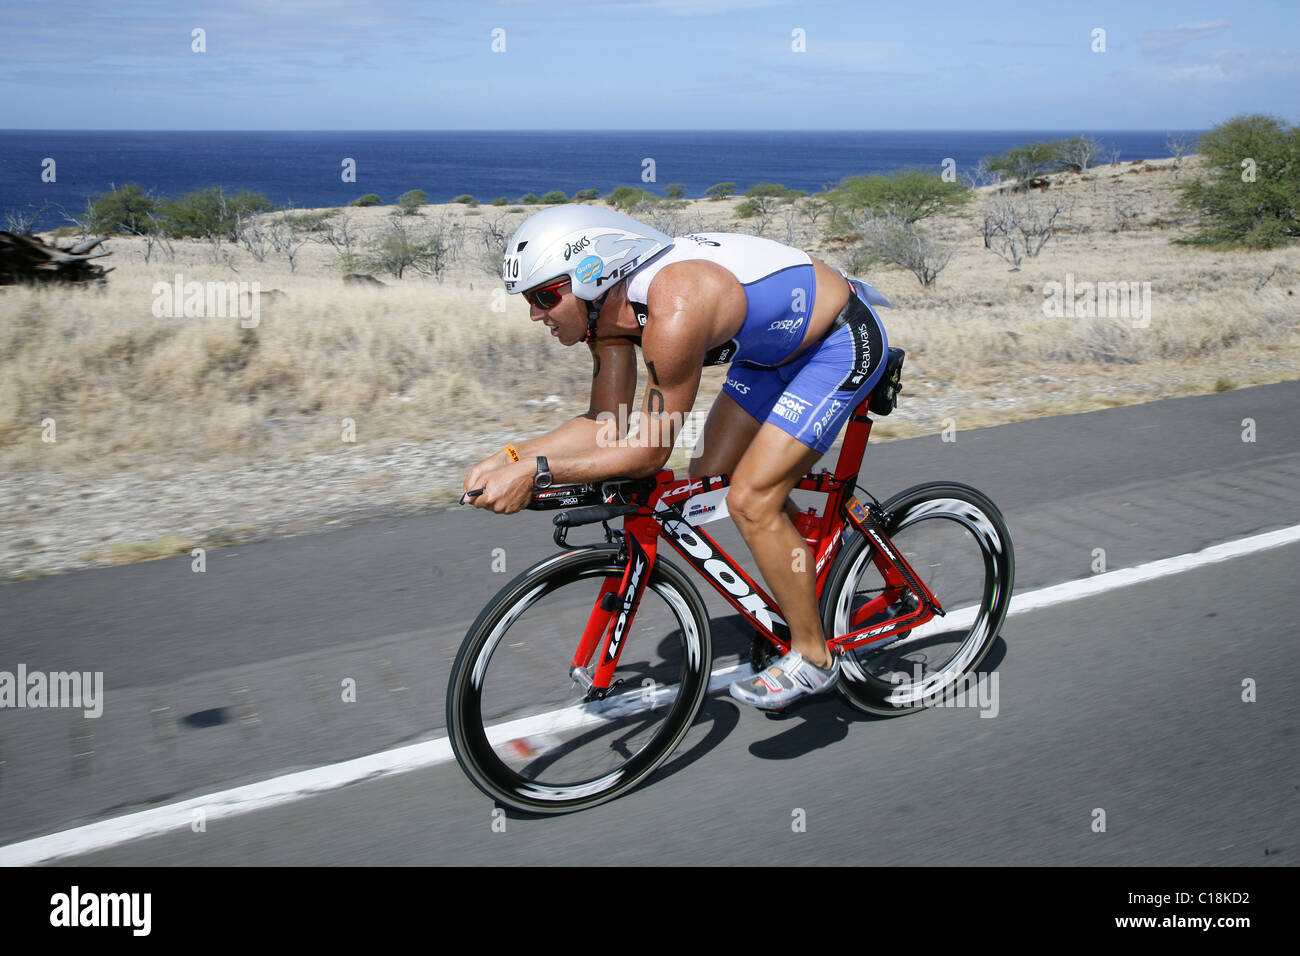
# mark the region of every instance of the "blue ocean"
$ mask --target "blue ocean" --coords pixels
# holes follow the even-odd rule
[[[46,206],[37,227],[44,229],[67,223],[59,210],[83,211],[88,197],[128,183],[137,183],[161,196],[174,197],[208,185],[261,193],[281,207],[337,206],[370,192],[389,204],[408,189],[423,189],[433,203],[468,194],[485,203],[502,195],[513,201],[527,194],[595,188],[602,194],[623,184],[662,194],[665,185],[682,183],[688,197],[699,197],[716,182],[736,182],[739,192],[763,181],[812,192],[848,176],[919,166],[939,169],[944,159],[953,158],[959,175],[982,159],[1028,142],[1091,134],[1126,161],[1169,156],[1168,134],[1195,136],[1197,131],[805,131],[548,131],[544,132],[456,131],[274,132],[258,131],[0,131],[0,212]],[[344,160],[355,161],[355,182],[343,182]],[[43,180],[52,159],[54,182]]]

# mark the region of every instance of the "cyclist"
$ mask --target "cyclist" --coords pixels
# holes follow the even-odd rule
[[[726,383],[710,411],[690,468],[691,477],[731,474],[726,503],[791,631],[791,650],[756,677],[735,681],[729,690],[738,701],[778,710],[802,695],[827,691],[839,680],[839,662],[826,643],[818,613],[814,570],[807,545],[791,519],[798,512],[788,497],[797,481],[825,454],[853,410],[882,377],[887,349],[886,331],[867,302],[889,305],[875,290],[795,248],[745,234],[703,233],[674,238],[619,213],[582,205],[562,205],[539,212],[520,225],[504,251],[503,272],[507,293],[525,295],[532,321],[544,323],[564,347],[586,342],[594,361],[589,411],[540,437],[509,446],[474,466],[463,483],[466,490],[485,489],[471,503],[504,514],[526,507],[540,474],[544,483],[584,482],[655,474],[668,460],[679,427],[695,402],[704,366],[731,362]],[[626,422],[636,391],[638,344],[648,375],[638,434],[608,441],[608,419]]]

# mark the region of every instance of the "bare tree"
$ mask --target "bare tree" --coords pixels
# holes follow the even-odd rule
[[[780,213],[784,226],[784,242],[788,245],[795,245],[798,240],[799,232],[799,220],[802,214],[802,208],[793,203],[789,203],[780,207]]]
[[[443,283],[446,266],[455,259],[460,227],[442,216],[431,217],[422,223],[408,225],[400,218],[391,218],[382,232],[372,240],[370,251],[366,264],[371,270],[384,270],[400,279],[407,268],[433,277]]]
[[[1176,179],[1182,163],[1183,157],[1193,152],[1196,145],[1195,138],[1185,135],[1175,136],[1169,133],[1166,144],[1175,160],[1174,167],[1174,174]]]
[[[480,260],[483,270],[491,275],[500,276],[505,248],[512,232],[512,228],[506,213],[498,213],[494,215],[484,216],[480,223],[480,236],[484,249]]]
[[[356,257],[353,251],[353,244],[358,240],[356,225],[348,212],[344,211],[337,218],[324,221],[317,241],[330,244],[338,255],[338,261],[350,271],[356,264]]]
[[[310,240],[310,236],[305,232],[299,231],[286,217],[282,215],[267,226],[265,230],[267,239],[272,249],[277,253],[285,255],[292,274],[296,271],[296,257],[301,248]]]
[[[1116,227],[1114,231],[1125,231],[1137,225],[1137,221],[1143,214],[1145,210],[1143,205],[1134,200],[1124,200],[1116,198],[1113,202],[1113,210]]]
[[[90,233],[90,228],[94,215],[92,206],[90,200],[87,199],[84,212],[80,215],[73,215],[62,209],[60,211],[64,218],[79,228],[81,232],[81,237],[83,241],[88,240]]]
[[[160,218],[153,212],[149,212],[147,216],[148,224],[146,228],[137,233],[144,241],[145,247],[143,255],[145,263],[149,263],[155,251],[159,250],[166,253],[167,259],[171,263],[175,258],[175,250]]]
[[[923,230],[916,222],[908,222],[893,212],[880,215],[859,216],[855,224],[862,239],[860,254],[850,257],[855,272],[875,261],[885,261],[910,270],[925,289],[931,287],[952,257],[955,248]]]
[[[1081,172],[1086,172],[1089,166],[1095,164],[1096,160],[1102,155],[1104,147],[1100,141],[1093,137],[1076,136],[1060,143],[1057,149],[1057,153],[1061,160],[1068,168]]]
[[[828,187],[823,187],[823,191],[817,194],[813,194],[798,200],[798,205],[803,213],[808,219],[810,226],[815,227],[818,219],[832,208]]]
[[[1034,200],[1027,196],[1020,199],[996,198],[985,207],[980,228],[985,247],[1013,265],[1013,270],[1018,270],[1024,256],[1036,257],[1047,242],[1068,229],[1072,208],[1061,201]]]
[[[1000,173],[990,170],[988,164],[988,157],[979,160],[974,167],[969,167],[963,171],[963,178],[972,190],[984,186],[1001,184],[1005,179]]]
[[[684,218],[680,213],[687,205],[684,201],[662,200],[661,201],[645,203],[645,213],[649,216],[646,220],[658,230],[670,236],[681,235],[684,228]]]
[[[270,249],[270,240],[261,217],[239,213],[236,217],[234,232],[238,241],[258,263],[263,262]]]
[[[5,212],[5,231],[20,235],[34,235],[32,230],[36,223],[47,209],[51,208],[51,203],[44,203],[38,209],[31,204],[21,209],[10,209]]]

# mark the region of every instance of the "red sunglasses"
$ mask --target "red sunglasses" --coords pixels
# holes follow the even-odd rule
[[[562,297],[558,290],[571,282],[569,276],[564,276],[550,283],[522,293],[525,299],[531,304],[542,310],[550,310],[558,304]]]

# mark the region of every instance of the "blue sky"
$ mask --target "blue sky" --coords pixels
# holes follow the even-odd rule
[[[1203,129],[1238,113],[1261,112],[1300,122],[1300,3],[1269,0],[1165,2],[945,2],[784,2],[757,0],[635,0],[631,2],[335,2],[315,0],[226,0],[222,2],[7,2],[0,10],[0,128],[65,129],[505,129]],[[206,53],[191,52],[191,30],[206,30]],[[1106,52],[1092,52],[1094,28],[1105,29]],[[505,52],[493,52],[493,30],[504,30]],[[793,50],[796,30],[803,31],[804,53]]]

